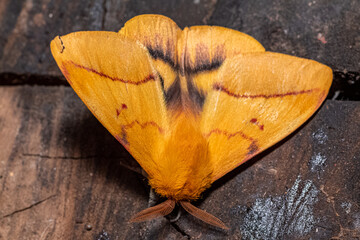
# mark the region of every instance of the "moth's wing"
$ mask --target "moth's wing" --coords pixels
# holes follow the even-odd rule
[[[170,87],[174,84],[177,74],[176,69],[178,65],[177,49],[178,47],[178,38],[181,34],[181,30],[174,21],[164,16],[160,15],[147,14],[137,16],[126,22],[123,28],[118,33],[122,35],[135,40],[144,45],[148,50],[153,60],[154,65],[161,77],[164,84],[165,92],[169,92],[170,95],[171,93]]]
[[[194,85],[195,89],[206,95],[208,91],[212,86],[215,80],[213,72],[217,70],[223,63],[226,59],[231,58],[239,54],[254,52],[264,52],[265,50],[261,44],[252,37],[244,33],[234,30],[217,26],[193,26],[195,27],[185,28],[179,40],[179,45],[184,46],[179,57],[182,64],[180,69],[183,74],[190,76],[191,82],[187,82],[189,86]]]
[[[72,87],[95,116],[128,150],[148,174],[153,167],[152,155],[157,151],[157,146],[162,144],[163,136],[168,130],[168,121],[161,83],[151,62],[152,61],[147,51],[143,46],[116,33],[108,32],[77,32],[60,37],[56,37],[51,43],[51,51],[58,65]]]
[[[284,138],[306,121],[319,107],[326,97],[332,81],[332,70],[326,66],[314,61],[276,53],[267,52],[265,53],[253,53],[240,55],[226,60],[220,68],[218,73],[206,98],[202,113],[201,128],[204,135],[208,138],[211,161],[214,167],[213,177],[214,181],[252,157]]]

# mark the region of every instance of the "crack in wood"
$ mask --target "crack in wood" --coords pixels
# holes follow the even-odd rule
[[[188,234],[182,229],[174,222],[170,222],[171,226],[184,237],[188,239],[191,239],[191,236]]]
[[[36,202],[32,204],[27,207],[22,208],[14,211],[1,217],[2,219],[5,218],[10,217],[16,214],[30,209],[50,199],[56,196],[56,194],[54,194],[46,198]]]
[[[58,159],[75,160],[90,159],[94,159],[99,157],[97,156],[89,156],[81,157],[83,156],[78,157],[66,156],[54,156],[46,155],[36,154],[28,153],[24,153],[21,155],[28,157],[37,157],[47,159]]]
[[[20,85],[41,86],[70,86],[63,76],[46,75],[38,74],[19,74],[11,72],[1,72],[0,75],[0,86],[16,86]]]
[[[204,25],[208,25],[208,22],[211,17],[212,17],[217,5],[218,0],[211,0],[211,2],[209,4],[211,5],[207,12],[207,14],[202,18],[202,22]]]
[[[103,0],[102,5],[103,11],[101,23],[101,30],[104,31],[105,29],[105,24],[107,12],[107,6],[106,8],[107,0]]]

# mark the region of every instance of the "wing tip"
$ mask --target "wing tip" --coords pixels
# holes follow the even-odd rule
[[[50,45],[51,51],[53,55],[57,54],[61,53],[60,54],[64,52],[65,48],[64,44],[61,38],[61,36],[57,36],[51,41]]]
[[[165,22],[165,21],[171,25],[178,27],[178,25],[170,18],[166,16],[158,14],[142,14],[134,17],[125,22],[124,26],[118,31],[118,33],[126,35],[127,33],[127,29],[132,26],[133,23],[137,23],[136,24],[144,22],[148,24],[148,23],[155,22],[158,20],[161,20]]]

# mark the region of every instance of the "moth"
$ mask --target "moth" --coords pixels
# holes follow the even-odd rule
[[[252,157],[278,142],[299,127],[319,108],[326,97],[332,81],[332,69],[315,61],[277,53],[267,52],[261,44],[249,35],[227,28],[215,26],[197,26],[187,27],[182,30],[169,18],[159,15],[140,15],[128,21],[119,32],[96,31],[71,33],[65,36],[58,36],[51,43],[51,51],[59,67],[71,86],[95,116],[132,155],[147,174],[149,183],[156,193],[168,199],[162,203],[144,210],[134,216],[131,221],[142,221],[169,214],[178,203],[189,213],[209,224],[226,229],[226,225],[216,217],[194,206],[190,202],[199,198],[204,190],[210,187],[212,183]]]

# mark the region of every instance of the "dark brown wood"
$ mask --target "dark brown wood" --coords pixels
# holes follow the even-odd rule
[[[301,1],[261,0],[249,1],[223,0],[218,2],[213,12],[207,22],[210,25],[214,24],[231,28],[244,32],[252,36],[256,39],[269,51],[278,52],[316,60],[331,67],[334,72],[334,82],[329,94],[330,99],[349,100],[360,100],[360,39],[359,35],[360,27],[360,15],[357,10],[360,9],[360,1],[356,0],[335,1],[331,0]]]
[[[121,28],[126,21],[135,16],[141,14],[163,14],[172,18],[182,26],[200,24],[205,24],[209,16],[212,12],[216,1],[212,0],[203,0],[198,4],[195,0],[172,1],[164,1],[152,0],[142,1],[138,0],[134,1],[127,0],[123,1],[97,0],[65,1],[67,0],[49,0],[29,1],[25,0],[13,1],[3,0],[0,5],[0,71],[6,79],[0,79],[3,81],[12,82],[21,80],[23,81],[40,82],[44,84],[56,81],[52,76],[62,76],[51,55],[49,45],[51,40],[58,35],[62,35],[76,31],[92,31],[96,30],[117,31]],[[20,78],[24,75],[34,74],[40,77],[36,79]],[[6,75],[4,73],[13,73]]]
[[[358,239],[360,235],[360,194],[360,125],[358,121],[360,117],[360,104],[356,102],[349,102],[327,101],[317,114],[296,132],[278,144],[246,163],[216,182],[209,191],[204,194],[204,199],[199,202],[199,207],[208,211],[218,217],[231,227],[230,233],[222,235],[229,239]],[[196,239],[208,239],[213,237],[220,239],[220,233],[216,231],[199,230],[193,226],[198,222],[189,216],[180,219],[177,223],[181,229],[188,229],[184,232]],[[208,226],[202,225],[203,230]]]
[[[230,0],[185,0],[179,1],[157,0],[133,0],[117,1],[105,0],[75,1],[63,0],[15,1],[3,0],[0,5],[0,84],[33,84],[52,85],[67,84],[55,63],[50,53],[49,44],[54,37],[76,31],[92,31],[96,30],[113,31],[118,31],[126,21],[139,14],[162,14],[171,18],[181,27],[206,24],[223,26],[242,31],[256,38],[267,50],[289,54],[316,60],[330,66],[334,71],[334,83],[330,93],[330,98],[350,100],[360,100],[360,62],[359,33],[360,17],[357,10],[360,6],[360,2],[356,0],[332,1],[325,0],[304,2],[300,1],[292,1],[288,2],[267,0],[248,1],[246,2]]]
[[[242,31],[256,38],[267,50],[289,54],[316,60],[328,65],[335,70],[335,83],[330,95],[339,99],[360,99],[360,90],[356,91],[355,87],[360,89],[360,59],[359,34],[360,16],[357,11],[360,7],[360,1],[356,0],[332,1],[325,0],[311,1],[292,1],[288,2],[268,0],[247,1],[223,0],[183,0],[179,1],[157,0],[126,0],[122,1],[100,0],[83,0],[79,1],[59,0],[41,0],[35,1],[21,0],[17,1],[3,0],[0,5],[0,69],[1,83],[6,84],[23,83],[51,85],[60,83],[65,84],[64,78],[58,78],[61,74],[50,53],[49,44],[54,37],[76,31],[91,31],[95,30],[118,31],[128,19],[140,14],[162,14],[171,18],[181,27],[206,24],[223,26]]]
[[[126,169],[123,165],[138,166],[123,148],[91,114],[69,87],[40,87],[20,86],[0,88],[0,199],[0,240],[25,239],[108,239],[150,239],[277,239],[355,239],[360,237],[360,164],[360,126],[358,122],[360,115],[360,106],[358,102],[347,102],[327,101],[318,113],[299,130],[283,141],[235,170],[216,182],[195,205],[223,220],[231,228],[228,232],[215,229],[197,220],[184,212],[178,221],[171,223],[165,217],[146,223],[127,223],[131,216],[147,207],[149,189],[143,176]],[[176,211],[169,217],[175,218]]]
[[[220,3],[216,7],[208,22],[210,24],[218,24],[248,33],[262,43],[267,50],[271,51],[284,53],[312,59],[323,63],[338,71],[354,71],[359,72],[360,66],[359,28],[360,22],[360,16],[357,9],[360,9],[360,2],[356,0],[348,0],[339,2],[326,0],[306,1],[275,1],[269,0],[247,1],[225,0]]]

